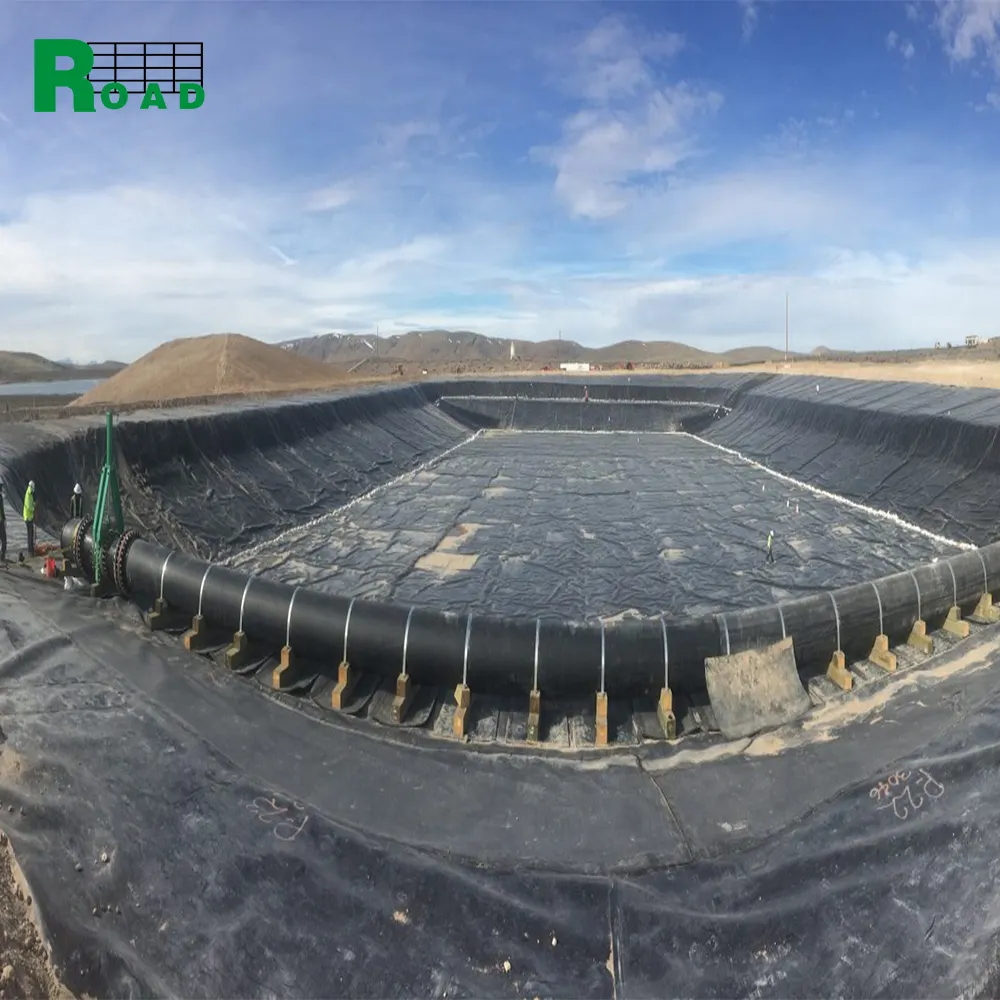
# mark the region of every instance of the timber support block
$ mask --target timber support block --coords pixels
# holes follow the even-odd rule
[[[343,710],[346,703],[352,694],[357,681],[357,672],[352,669],[348,661],[344,660],[338,666],[338,680],[331,692],[331,707],[336,710]]]
[[[206,646],[207,628],[204,617],[199,614],[192,619],[190,629],[183,635],[183,644],[185,649],[189,651],[198,651]]]
[[[453,719],[453,733],[456,738],[462,739],[466,738],[467,717],[469,708],[471,704],[471,691],[467,684],[459,684],[455,690],[456,709]]]
[[[991,593],[986,592],[981,597],[973,613],[973,617],[984,619],[991,622],[1000,621],[1000,609],[994,606]]]
[[[595,742],[598,747],[607,747],[609,739],[608,708],[608,698],[606,692],[597,692],[596,699],[596,713],[595,720],[596,738]]]
[[[237,669],[241,667],[246,663],[249,653],[249,646],[246,633],[242,631],[237,631],[233,636],[232,642],[225,652],[225,662],[228,669]]]
[[[390,714],[391,721],[395,724],[402,724],[409,710],[415,692],[410,676],[402,672],[397,678],[396,685],[396,693],[393,699]]]
[[[888,636],[884,634],[880,634],[876,636],[872,650],[868,657],[869,661],[887,671],[888,672],[894,672],[897,667],[896,655],[890,651]]]
[[[93,598],[97,598],[101,599],[109,597],[116,593],[116,589],[113,582],[108,580],[106,576],[100,583],[94,583],[89,586],[89,595]]]
[[[853,678],[846,665],[845,655],[842,650],[837,649],[834,653],[827,669],[826,675],[835,685],[846,691],[850,691],[853,686]]]
[[[673,708],[672,693],[669,687],[661,689],[657,703],[657,718],[667,740],[676,739],[676,718]]]
[[[540,690],[534,689],[529,694],[529,706],[527,730],[527,740],[530,742],[537,742],[539,738],[540,724]]]
[[[942,626],[943,630],[960,638],[967,638],[969,635],[970,627],[968,622],[963,620],[961,616],[961,609],[957,606],[952,606],[949,610],[946,618]]]
[[[280,690],[287,685],[285,681],[285,674],[291,674],[295,661],[293,649],[290,645],[286,645],[281,648],[278,665],[272,669],[272,688],[275,690]]]
[[[917,619],[914,624],[910,634],[907,640],[907,644],[929,655],[933,652],[934,645],[933,638],[927,635],[926,622],[921,619]]]

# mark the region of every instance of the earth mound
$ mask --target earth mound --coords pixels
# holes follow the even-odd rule
[[[178,339],[159,346],[70,404],[74,407],[155,403],[207,397],[318,389],[333,386],[339,379],[339,373],[329,365],[239,334],[214,334],[195,338]]]

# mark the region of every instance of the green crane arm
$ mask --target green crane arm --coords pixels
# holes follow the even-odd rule
[[[113,525],[120,534],[124,529],[124,521],[113,441],[113,413],[109,410],[106,414],[106,453],[100,479],[94,514],[93,538],[94,542],[94,578],[96,585],[101,583],[104,570],[103,547],[105,523],[109,514],[113,516]],[[108,509],[110,498],[111,510]]]

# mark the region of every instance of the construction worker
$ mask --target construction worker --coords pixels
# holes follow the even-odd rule
[[[27,536],[27,551],[29,556],[34,556],[35,552],[35,484],[33,480],[29,482],[25,495],[23,506],[23,518],[25,523]]]
[[[590,401],[589,400],[589,390],[587,386],[585,386],[584,389],[584,396],[583,400],[585,403]]]
[[[773,530],[769,530],[766,541],[766,561],[773,564],[775,561],[773,550],[773,544],[774,534]]]
[[[5,507],[2,486],[0,483],[0,562],[6,563],[7,536],[6,527]]]
[[[81,518],[83,514],[83,504],[82,487],[78,482],[74,487],[71,499],[71,518]]]

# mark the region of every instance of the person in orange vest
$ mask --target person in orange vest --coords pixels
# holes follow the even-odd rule
[[[24,498],[23,509],[23,519],[25,523],[27,536],[27,550],[29,556],[35,556],[35,484],[33,480],[29,482]]]

